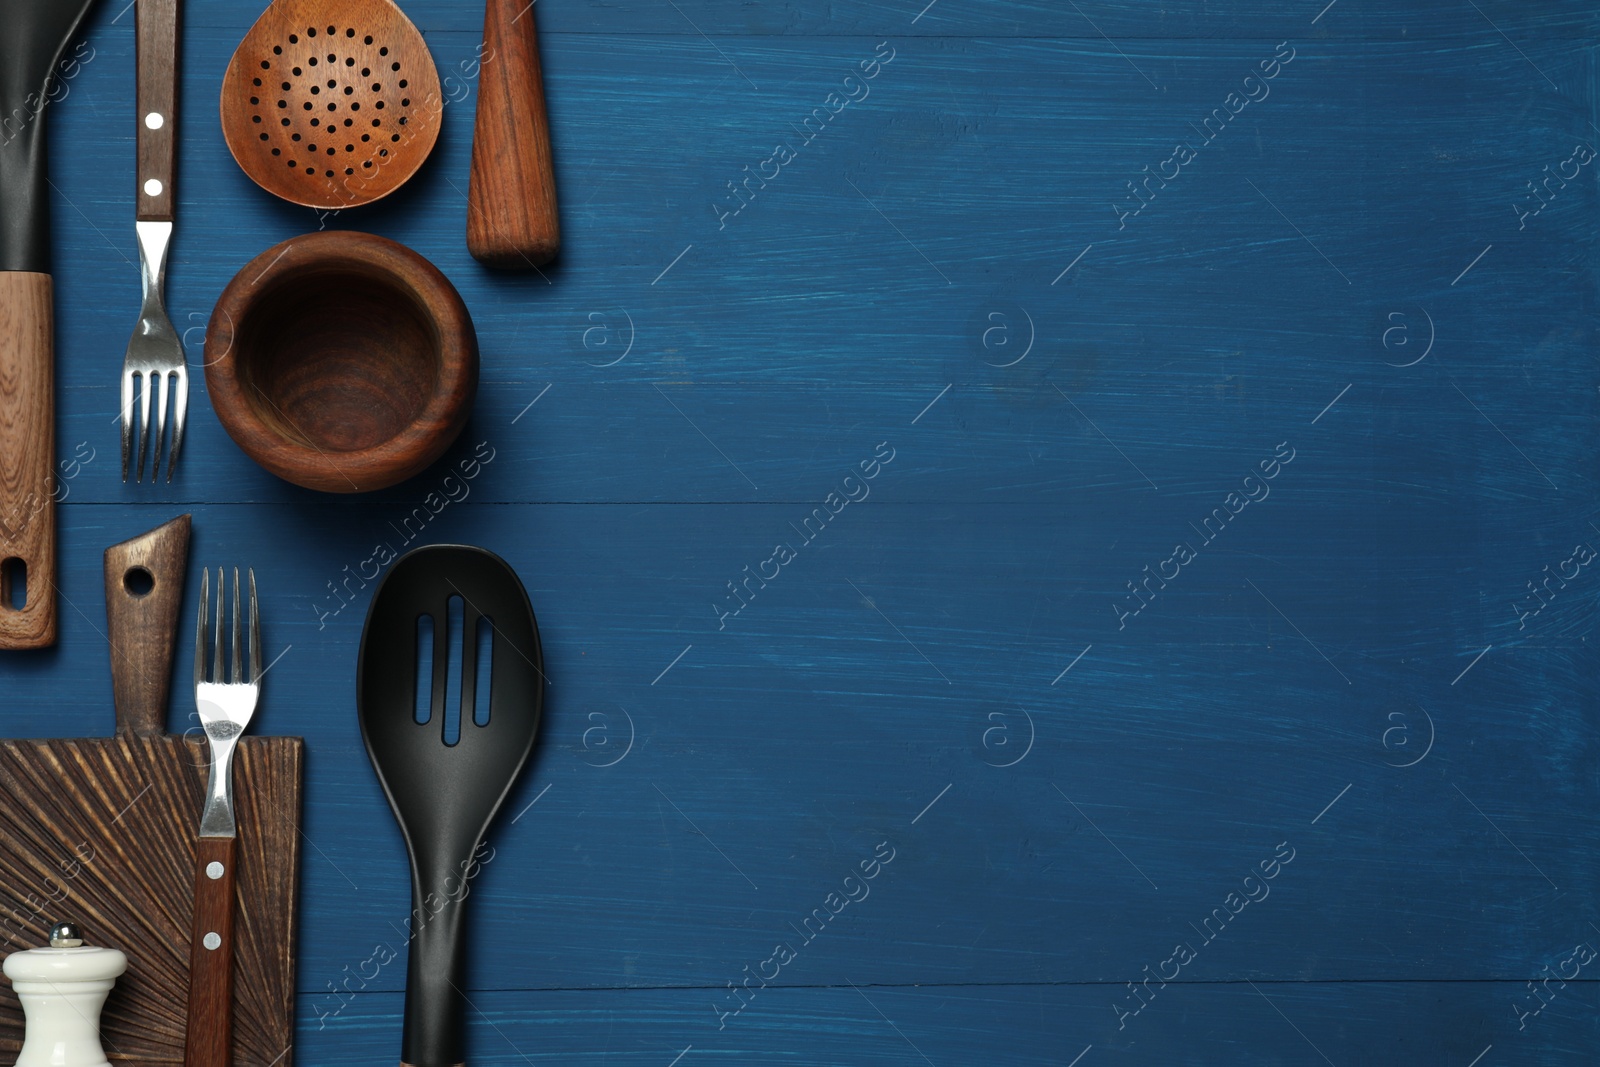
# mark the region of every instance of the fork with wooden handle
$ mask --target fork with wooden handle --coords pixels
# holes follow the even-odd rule
[[[146,452],[152,454],[152,482],[159,481],[164,437],[168,451],[166,481],[170,482],[183,441],[188,401],[188,375],[182,343],[171,322],[164,301],[166,261],[175,218],[176,112],[180,0],[139,0],[136,13],[137,61],[137,189],[136,232],[140,253],[142,292],[140,315],[127,346],[121,378],[122,478],[128,481],[131,460],[135,481],[142,481]],[[157,409],[153,436],[150,419],[152,403]],[[170,406],[171,430],[167,433]]]
[[[231,673],[224,682],[223,620],[224,572],[219,568],[212,670],[208,678],[206,668],[209,571],[202,578],[195,664],[196,705],[208,742],[211,757],[208,793],[203,811],[197,849],[184,1067],[228,1067],[232,1046],[232,1007],[237,838],[231,770],[236,742],[248,726],[258,703],[261,673],[259,616],[253,571],[249,571],[249,661],[245,663],[241,640],[239,571],[233,570]]]

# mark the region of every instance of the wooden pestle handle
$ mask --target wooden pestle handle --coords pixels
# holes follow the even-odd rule
[[[189,985],[184,1067],[231,1067],[233,1046],[232,1037],[234,931],[237,837],[200,837],[197,842]]]
[[[191,516],[186,513],[149,532],[106,549],[104,556],[104,584],[116,726],[118,735],[156,737],[165,733],[172,664],[191,534]]]
[[[472,255],[488,266],[513,269],[538,267],[555,258],[560,242],[556,191],[533,7],[524,0],[486,0],[483,52],[472,151],[468,198],[467,244]]]
[[[57,630],[54,453],[52,279],[48,274],[22,271],[0,272],[0,649],[42,648],[55,643]],[[27,598],[20,609],[13,607],[16,579],[24,580]]]

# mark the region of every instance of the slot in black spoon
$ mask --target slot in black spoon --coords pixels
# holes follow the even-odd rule
[[[413,902],[401,1060],[404,1067],[456,1067],[463,1064],[464,899],[482,837],[531,754],[541,713],[544,673],[537,624],[525,591],[515,572],[496,554],[471,546],[437,545],[416,549],[399,559],[379,586],[368,613],[360,647],[357,686],[358,715],[366,748],[406,841],[411,867]],[[486,647],[490,652],[487,721],[480,724],[479,656]],[[459,713],[446,716],[450,686],[459,687]],[[460,645],[459,678],[449,672],[452,644]],[[431,662],[418,662],[431,625]],[[432,678],[427,693],[418,694],[422,673]],[[462,602],[452,613],[452,597]]]

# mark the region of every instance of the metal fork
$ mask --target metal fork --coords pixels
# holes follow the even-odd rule
[[[231,769],[235,747],[257,708],[262,673],[259,616],[253,571],[249,571],[249,660],[247,668],[241,645],[239,572],[235,567],[233,576],[231,673],[224,682],[223,626],[225,573],[219,568],[212,680],[208,680],[206,668],[209,571],[202,578],[195,664],[195,701],[211,754],[209,785],[195,851],[194,901],[191,925],[189,984],[185,1036],[184,1067],[227,1067],[231,1062],[234,940],[238,847]]]
[[[140,317],[129,342],[122,372],[121,393],[122,476],[127,482],[132,452],[137,448],[135,480],[142,481],[146,451],[152,452],[152,482],[158,481],[169,410],[169,386],[174,398],[166,479],[170,484],[184,435],[188,396],[188,377],[183,347],[164,306],[164,274],[177,209],[174,186],[177,148],[178,45],[181,35],[180,0],[137,4],[135,32],[137,57],[136,100],[136,229],[141,261],[142,297]],[[156,430],[153,442],[149,431],[152,384],[158,385]],[[138,440],[134,442],[134,378],[140,378]]]
[[[165,260],[173,226],[172,222],[136,221],[140,253],[143,291],[140,317],[128,344],[122,372],[121,389],[122,412],[121,431],[123,480],[128,481],[130,459],[136,450],[135,481],[142,481],[146,451],[152,454],[152,482],[158,479],[169,408],[169,381],[172,395],[172,423],[166,480],[170,482],[183,440],[188,400],[188,376],[183,347],[165,308],[163,299]],[[150,433],[151,384],[157,385],[157,421],[153,440]],[[135,380],[139,378],[137,440],[135,445]]]
[[[203,573],[197,629],[197,643],[194,673],[196,704],[211,752],[210,781],[200,831],[202,837],[234,836],[236,832],[232,792],[231,763],[237,740],[248,726],[258,702],[262,669],[258,605],[253,569],[249,570],[249,661],[246,665],[241,647],[239,570],[233,572],[231,675],[224,683],[223,619],[225,572],[219,567],[212,680],[207,680],[206,663],[209,590],[209,570]]]

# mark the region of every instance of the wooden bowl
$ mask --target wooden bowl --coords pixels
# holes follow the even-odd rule
[[[219,420],[239,447],[266,470],[297,485],[326,492],[353,493],[386,488],[421,472],[447,449],[466,424],[477,387],[479,363],[475,332],[463,300],[445,276],[418,253],[385,238],[353,231],[328,231],[294,237],[260,254],[239,272],[221,294],[210,320],[205,341],[206,383]]]

